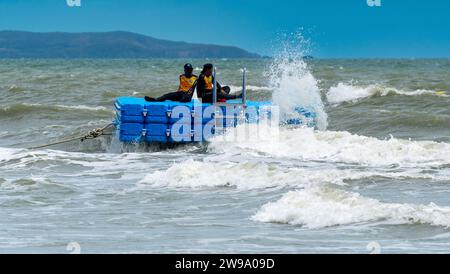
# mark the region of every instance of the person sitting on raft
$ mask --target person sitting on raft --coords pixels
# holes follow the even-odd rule
[[[213,99],[213,87],[214,79],[212,75],[213,71],[213,64],[205,64],[197,82],[197,97],[202,100],[202,103],[212,103]],[[231,89],[227,86],[223,87],[216,81],[217,99],[218,101],[222,101],[233,99],[242,98],[242,94],[238,95],[233,95],[229,94]]]
[[[197,84],[198,77],[193,74],[193,69],[192,65],[188,63],[184,65],[184,74],[180,75],[179,79],[180,83],[178,91],[165,94],[163,96],[156,98],[145,96],[145,100],[149,102],[162,102],[168,100],[180,102],[190,102]]]

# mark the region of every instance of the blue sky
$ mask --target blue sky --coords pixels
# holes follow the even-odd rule
[[[311,55],[322,57],[450,57],[450,0],[381,0],[381,7],[368,7],[366,0],[203,0],[81,0],[82,7],[69,8],[64,0],[0,0],[0,30],[57,31],[77,32],[122,30],[136,32],[160,38],[181,41],[234,45],[262,54],[271,55],[281,33],[291,33],[303,28],[306,37],[313,42]]]

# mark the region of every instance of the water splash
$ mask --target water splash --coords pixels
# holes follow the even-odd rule
[[[321,97],[317,81],[310,71],[307,64],[304,59],[308,54],[310,45],[310,41],[304,38],[300,32],[284,35],[281,44],[281,48],[275,56],[269,67],[267,74],[269,78],[269,84],[274,91],[272,97],[273,102],[280,107],[281,119],[290,119],[301,118],[299,113],[295,112],[296,107],[300,106],[314,110],[317,116],[316,120],[317,128],[321,130],[325,130],[327,126],[327,117]]]

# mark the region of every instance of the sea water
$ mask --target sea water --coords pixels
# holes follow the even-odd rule
[[[0,252],[68,253],[74,245],[83,253],[187,253],[369,253],[374,245],[383,253],[450,253],[450,59],[420,60],[304,60],[284,54],[271,59],[235,60],[0,60]],[[140,145],[123,146],[113,135],[83,142],[74,142],[36,150],[27,150],[23,148],[78,136],[93,128],[101,127],[111,122],[114,116],[113,101],[118,96],[156,96],[176,90],[183,65],[189,61],[198,69],[206,62],[213,62],[218,68],[218,81],[238,93],[241,82],[241,67],[248,70],[248,99],[253,100],[272,100],[280,106],[283,115],[289,117],[293,106],[300,104],[313,108],[318,115],[316,128],[283,127],[262,140],[225,142],[215,139],[208,143],[165,148]]]

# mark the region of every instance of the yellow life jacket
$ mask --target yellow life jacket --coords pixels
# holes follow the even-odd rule
[[[192,92],[191,88],[193,87],[196,82],[198,77],[194,75],[193,75],[189,78],[184,75],[181,75],[180,78],[180,85],[178,91],[180,92],[189,93],[187,92]]]
[[[212,76],[206,77],[208,76],[204,76],[205,88],[207,90],[212,90],[213,88],[213,78]]]

